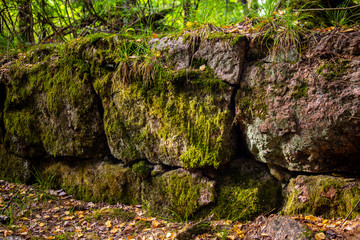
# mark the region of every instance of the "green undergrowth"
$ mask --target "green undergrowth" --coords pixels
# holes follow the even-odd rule
[[[326,218],[335,218],[340,217],[345,218],[354,207],[360,198],[360,193],[359,184],[350,179],[338,178],[330,176],[323,176],[300,176],[295,179],[291,179],[290,183],[289,183],[285,206],[282,212],[287,215],[298,214],[309,214]],[[360,214],[359,210],[355,209],[350,219]]]

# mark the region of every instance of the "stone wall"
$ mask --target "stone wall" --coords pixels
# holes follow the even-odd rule
[[[200,217],[212,212],[216,218],[248,219],[281,207],[282,202],[281,185],[300,173],[322,173],[337,172],[358,174],[360,164],[360,103],[359,32],[322,37],[320,43],[311,43],[299,62],[285,62],[292,60],[270,56],[261,42],[250,36],[203,31],[152,39],[140,39],[127,35],[98,35],[72,40],[67,43],[34,46],[26,52],[2,61],[0,76],[0,151],[1,177],[30,182],[32,173],[37,172],[51,180],[54,187],[61,187],[80,198],[95,201],[142,203],[149,213],[167,216]],[[342,38],[341,44],[335,40]]]

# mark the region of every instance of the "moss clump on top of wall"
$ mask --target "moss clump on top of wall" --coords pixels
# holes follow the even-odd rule
[[[287,215],[298,214],[309,214],[319,216],[326,218],[335,218],[340,217],[345,218],[349,212],[353,209],[360,197],[359,181],[355,179],[348,179],[322,175],[317,176],[299,176],[291,180],[287,188],[286,204],[282,212]],[[352,218],[360,214],[360,210],[355,210],[351,217]]]

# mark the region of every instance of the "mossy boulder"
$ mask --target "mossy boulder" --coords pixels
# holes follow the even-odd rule
[[[183,169],[178,169],[176,170],[168,171],[162,175],[154,177],[149,181],[144,181],[142,187],[142,197],[143,207],[147,210],[149,214],[170,217],[179,221],[187,219],[190,217],[194,217],[197,211],[202,207],[210,204],[215,201],[215,182],[210,180],[198,173],[191,173]]]
[[[227,219],[243,221],[253,219],[258,216],[280,208],[282,204],[282,197],[281,182],[272,177],[266,166],[250,159],[238,159],[233,161],[225,168],[221,171],[216,179],[218,196],[214,207],[211,211],[214,215],[214,219]]]
[[[203,71],[191,68],[178,71],[174,71],[170,69],[165,69],[158,65],[152,79],[131,78],[131,82],[121,81],[124,72],[114,76],[111,80],[113,94],[108,98],[103,99],[105,131],[112,154],[126,163],[145,158],[154,163],[160,163],[173,166],[180,166],[188,168],[195,168],[207,166],[217,167],[229,161],[235,153],[236,137],[233,122],[234,114],[230,108],[232,88],[215,76],[212,70],[208,68]]]
[[[95,158],[107,154],[106,139],[104,133],[100,103],[91,85],[90,68],[89,64],[64,51],[64,45],[41,45],[34,47],[24,54],[17,60],[8,64],[10,71],[1,79],[7,90],[7,95],[4,105],[3,117],[4,119],[5,141],[9,146],[11,152],[24,157],[39,157],[48,155],[55,156],[70,156],[82,158]]]
[[[141,202],[141,183],[142,179],[129,167],[125,167],[121,164],[99,163],[76,163],[78,164],[58,162],[56,163],[50,164],[41,171],[44,178],[51,180],[51,184],[64,189],[69,194],[73,194],[78,198],[90,201],[104,201],[112,203],[120,202],[128,204],[137,204]]]
[[[287,188],[287,193],[285,206],[282,212],[289,215],[296,214],[308,214],[320,216],[327,218],[335,218],[340,217],[345,218],[347,215],[354,207],[360,198],[360,183],[358,179],[346,178],[322,175],[314,176],[307,176],[301,175],[291,180]],[[353,218],[360,214],[360,210],[356,209],[350,217]]]

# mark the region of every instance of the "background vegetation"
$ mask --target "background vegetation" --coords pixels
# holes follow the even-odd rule
[[[305,6],[322,8],[347,7],[359,4],[359,0],[354,1],[348,0],[327,1],[315,0],[310,1],[288,0],[177,0],[55,0],[0,0],[0,53],[5,53],[11,50],[17,50],[33,44],[57,41],[64,41],[98,32],[115,33],[123,30],[133,32],[139,32],[143,33],[177,31],[182,29],[204,24],[211,24],[219,26],[230,25],[242,21],[245,17],[254,18],[263,18],[268,22],[274,20],[274,14],[279,13],[279,9],[284,7],[288,9]],[[360,14],[353,11],[360,8],[353,9],[347,9],[326,11],[322,14],[330,20],[325,23],[320,21],[321,24],[346,25],[353,23],[351,16]],[[283,18],[288,26],[300,19],[294,16],[295,11],[291,10],[291,15],[288,14]],[[265,25],[263,20],[259,21]]]

